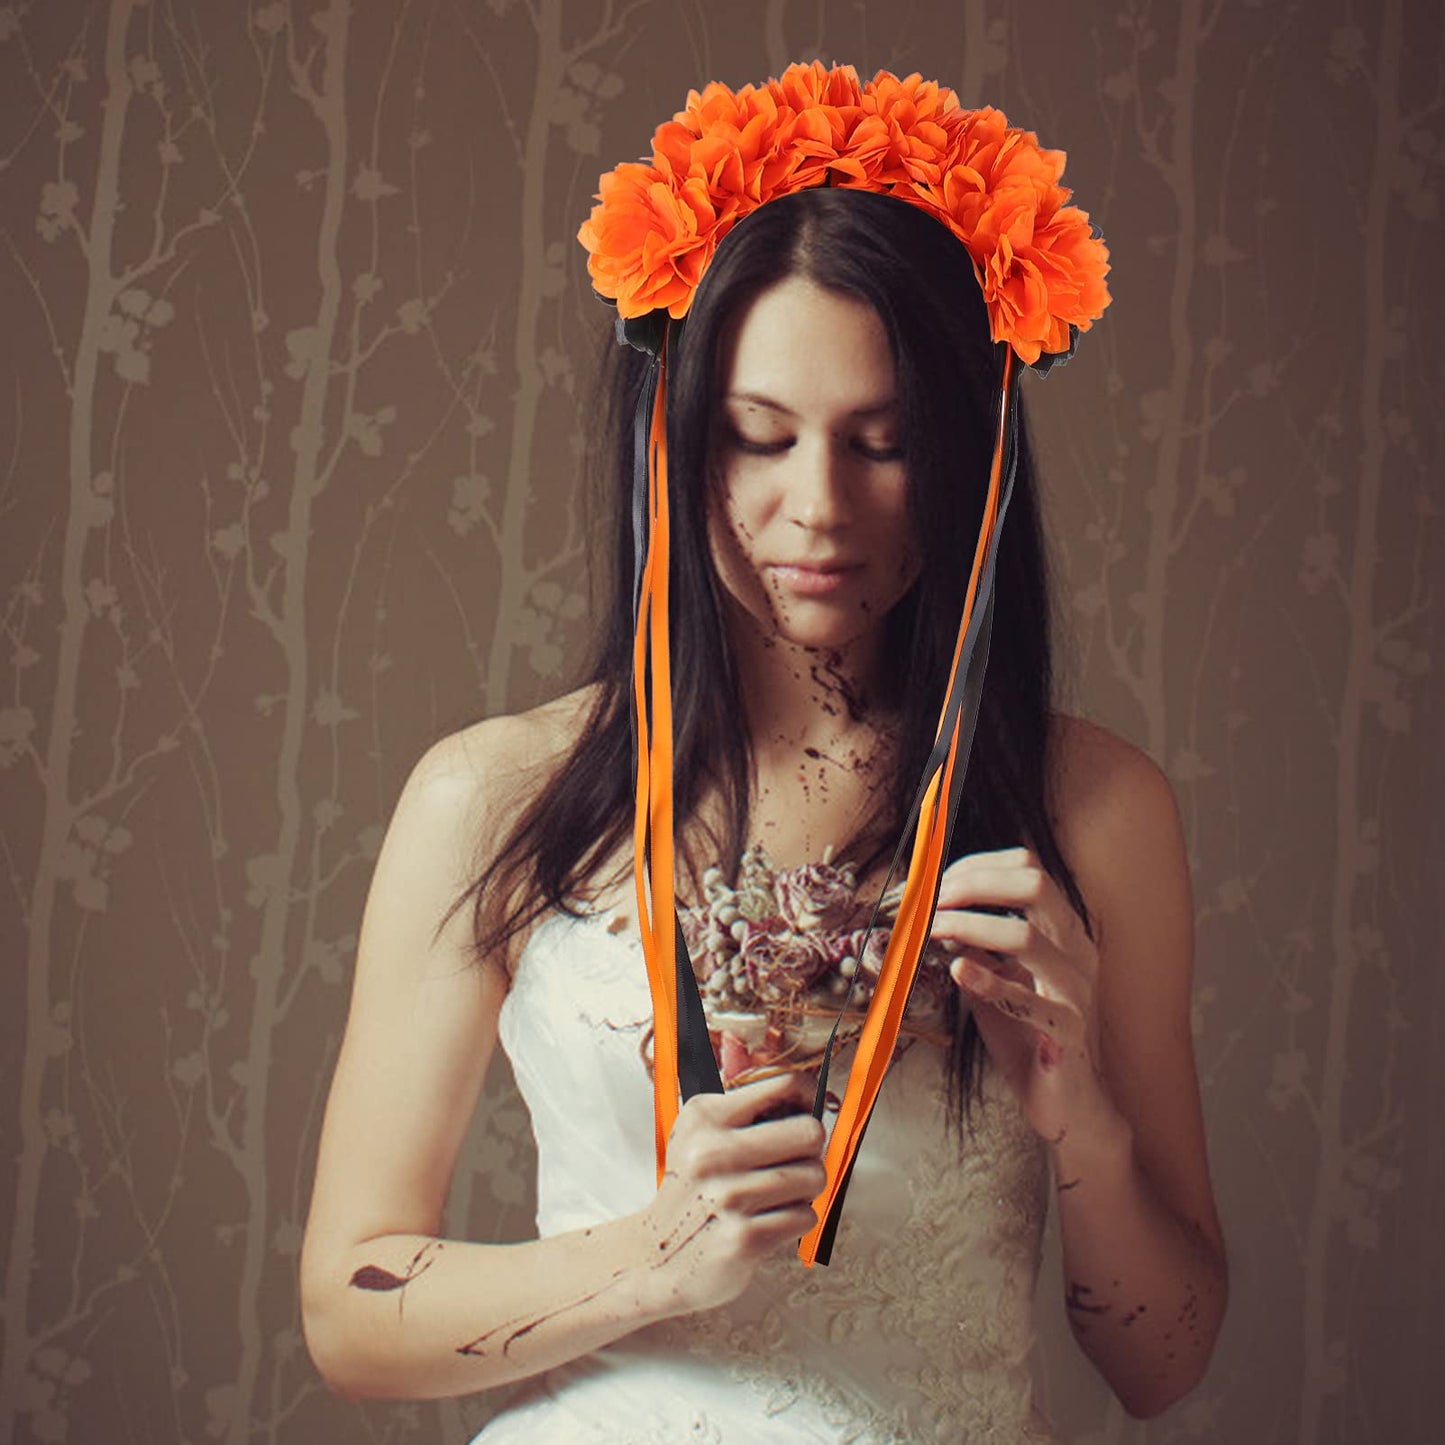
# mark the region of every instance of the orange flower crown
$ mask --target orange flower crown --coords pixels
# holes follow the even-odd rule
[[[986,301],[993,342],[1007,342],[1030,367],[1071,353],[1079,332],[1087,331],[1109,304],[1107,247],[1061,182],[1065,153],[1040,147],[1035,133],[1010,126],[997,108],[964,109],[953,90],[915,74],[903,79],[883,70],[861,86],[854,66],[790,65],[780,78],[734,91],[719,81],[689,92],[686,108],[655,130],[651,161],[623,163],[601,176],[596,205],[579,231],[595,292],[616,304],[620,321],[655,314],[681,320],[721,238],[743,217],[774,198],[820,185],[884,192],[909,201],[946,224],[966,247]]]

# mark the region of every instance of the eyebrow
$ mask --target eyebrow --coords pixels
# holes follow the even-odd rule
[[[796,413],[775,400],[758,393],[750,392],[732,392],[727,395],[726,400],[754,404],[789,417],[795,417]],[[848,414],[855,417],[868,417],[882,414],[895,410],[899,404],[896,398],[890,398],[852,409]]]

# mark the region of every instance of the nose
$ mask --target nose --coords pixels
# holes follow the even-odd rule
[[[797,446],[787,482],[787,506],[790,520],[808,530],[829,531],[846,525],[852,516],[848,493],[847,460],[835,439],[830,436]]]

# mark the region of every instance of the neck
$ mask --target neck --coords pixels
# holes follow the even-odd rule
[[[873,738],[894,719],[884,717],[876,701],[883,635],[882,625],[840,649],[823,649],[794,643],[762,628],[755,618],[743,609],[733,606],[730,610],[731,643],[741,685],[754,757],[760,773],[793,768],[807,755],[838,756],[844,748],[855,748],[864,737]]]

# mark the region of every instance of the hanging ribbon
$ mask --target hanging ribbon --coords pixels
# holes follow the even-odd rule
[[[665,1175],[667,1143],[683,1099],[705,1092],[724,1093],[693,968],[675,909],[672,788],[672,738],[668,604],[669,554],[666,445],[666,376],[671,325],[653,347],[637,409],[634,433],[634,673],[631,700],[635,781],[634,859],[640,930],[654,1008],[654,1120],[658,1186]],[[800,1240],[799,1255],[807,1265],[828,1262],[852,1169],[893,1051],[936,908],[939,883],[959,804],[977,720],[991,632],[998,536],[1012,491],[1016,462],[1016,371],[1012,349],[1004,345],[998,426],[985,507],[937,737],[904,829],[916,828],[907,882],[826,1156],[827,1184],[815,1200],[820,1222]],[[813,1113],[821,1121],[826,1101],[828,1064],[837,1030],[837,1021],[820,1069]],[[901,838],[882,890],[885,894],[904,847]],[[864,940],[877,921],[877,903]]]
[[[636,801],[634,824],[635,879],[640,930],[654,1008],[654,1121],[658,1187],[665,1172],[666,1148],[679,1108],[679,1086],[685,1099],[702,1092],[724,1092],[691,962],[675,907],[674,888],[670,650],[668,631],[669,533],[666,450],[666,380],[669,344],[676,332],[670,324],[659,340],[643,384],[634,432],[634,671],[632,699]],[[648,519],[645,559],[639,517]]]
[[[1016,407],[1017,373],[1013,349],[1004,346],[998,425],[983,517],[936,740],[904,829],[904,837],[919,818],[907,882],[825,1158],[826,1184],[814,1201],[820,1222],[800,1240],[799,1255],[807,1265],[828,1264],[854,1162],[894,1050],[906,1006],[934,918],[940,882],[962,792],[980,705],[991,631],[998,542],[1016,471]],[[832,1038],[821,1067],[813,1115],[822,1118]],[[879,897],[886,892],[902,851],[901,839]],[[876,903],[859,957],[878,916]],[[947,803],[941,816],[937,805],[940,790]]]

